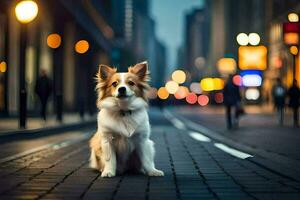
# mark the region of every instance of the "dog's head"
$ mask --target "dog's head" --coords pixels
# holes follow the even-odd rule
[[[108,66],[104,65],[99,65],[99,70],[96,76],[97,82],[96,89],[98,93],[98,103],[108,97],[114,97],[118,101],[129,101],[135,97],[140,97],[147,101],[147,95],[146,93],[149,88],[148,82],[149,80],[149,75],[148,66],[147,62],[142,62],[128,68],[128,72],[122,73],[118,73],[116,68],[112,68]]]

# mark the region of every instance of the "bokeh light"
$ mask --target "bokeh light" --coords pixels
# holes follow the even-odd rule
[[[172,75],[172,80],[178,83],[179,84],[180,84],[184,83],[186,79],[186,75],[184,71],[180,70],[177,70],[173,72]]]
[[[184,86],[180,86],[174,95],[175,98],[178,99],[182,99],[186,97],[189,92],[188,88]]]
[[[238,34],[236,39],[239,45],[244,46],[248,44],[249,43],[249,39],[247,34],[245,33],[242,33]]]
[[[166,89],[165,87],[160,87],[157,93],[157,94],[159,98],[164,100],[168,98],[169,97],[169,93]]]
[[[298,53],[298,47],[296,46],[291,46],[290,49],[290,53],[294,55],[297,55]]]
[[[15,13],[18,20],[19,21],[22,23],[28,23],[35,19],[38,13],[38,6],[36,2],[29,0],[23,0],[25,1],[21,1],[16,5],[15,9]]]
[[[178,83],[174,81],[168,81],[165,86],[167,91],[171,94],[175,94],[179,87]]]
[[[151,87],[147,93],[147,97],[150,99],[156,99],[157,97],[157,92],[158,92],[156,88],[152,87]]]
[[[288,16],[288,20],[291,22],[298,22],[299,21],[299,17],[298,14],[294,13],[289,13]]]
[[[246,90],[245,95],[245,96],[247,100],[256,100],[260,97],[260,93],[258,89],[256,88],[250,88]]]
[[[84,40],[82,40],[78,41],[75,45],[75,51],[80,54],[86,53],[87,52],[89,48],[89,44],[88,41]]]
[[[7,70],[7,65],[5,61],[2,61],[0,64],[0,71],[1,73],[5,73]]]
[[[216,103],[223,103],[223,93],[219,92],[214,95],[214,99]]]
[[[219,78],[213,78],[214,88],[214,90],[222,90],[224,87],[224,83],[223,79]]]
[[[59,47],[61,44],[61,36],[58,34],[55,33],[53,34],[48,35],[47,40],[47,44],[50,48],[54,48],[54,49]]]
[[[195,104],[197,101],[197,95],[194,93],[189,93],[186,97],[186,99],[187,103],[191,104]]]
[[[230,74],[235,73],[237,64],[236,63],[235,59],[231,58],[221,58],[217,63],[217,65],[218,69],[221,74]]]
[[[254,74],[249,74],[242,76],[242,85],[248,87],[256,87],[261,86],[262,82],[262,77],[260,75]]]
[[[233,80],[232,80],[234,84],[238,86],[242,86],[242,77],[239,75],[234,75],[233,78]]]
[[[218,90],[222,90],[224,87],[224,81],[220,78],[205,78],[201,80],[200,84],[203,91],[209,91]]]
[[[202,92],[200,85],[198,82],[193,82],[192,84],[191,82],[190,88],[191,92],[195,93],[196,94],[201,94]]]
[[[209,102],[209,97],[206,95],[201,95],[198,97],[198,101],[199,105],[204,106],[206,106]]]
[[[214,89],[214,83],[213,78],[205,78],[200,81],[201,89],[204,91],[213,91]]]
[[[250,33],[248,39],[249,37],[249,43],[252,45],[258,45],[260,41],[260,36],[256,33]]]

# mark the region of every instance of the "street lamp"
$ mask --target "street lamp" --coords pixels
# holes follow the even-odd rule
[[[20,128],[26,128],[26,116],[27,110],[26,106],[27,102],[27,95],[25,81],[25,70],[26,58],[27,34],[27,24],[31,22],[31,21],[35,19],[38,13],[38,7],[36,3],[36,2],[29,0],[23,0],[25,1],[21,1],[16,5],[15,10],[16,17],[17,19],[20,23],[20,55],[19,74],[19,78],[20,82],[19,83],[19,124]]]

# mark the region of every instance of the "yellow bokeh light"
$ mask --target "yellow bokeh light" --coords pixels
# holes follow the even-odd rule
[[[222,90],[224,87],[224,81],[220,78],[205,78],[201,80],[200,84],[203,91],[207,91]]]
[[[290,53],[294,55],[297,55],[298,53],[298,47],[296,46],[291,46],[290,49]]]
[[[75,51],[78,53],[82,54],[87,52],[89,48],[89,44],[88,41],[84,40],[82,40],[78,41],[75,45]]]
[[[61,44],[61,36],[58,34],[50,34],[47,38],[47,44],[50,48],[54,48],[54,49],[59,47]]]
[[[167,90],[170,94],[175,94],[179,87],[178,83],[174,81],[168,81],[165,86]]]
[[[180,70],[177,70],[173,72],[172,75],[172,80],[178,83],[179,84],[180,84],[184,83],[186,79],[186,75],[184,71]]]
[[[213,78],[214,88],[214,90],[222,90],[224,87],[224,81],[220,78]]]
[[[163,100],[168,98],[169,97],[169,93],[165,87],[163,87],[159,88],[159,90],[157,92],[158,97],[161,99],[163,99]]]
[[[299,17],[298,14],[294,13],[289,13],[288,16],[288,20],[291,22],[298,22],[299,21]]]
[[[7,70],[7,66],[6,62],[2,61],[0,64],[0,71],[1,73],[5,73]]]
[[[26,0],[18,3],[15,8],[15,13],[18,20],[19,21],[22,23],[28,23],[35,19],[38,13],[38,6],[36,3],[36,2],[30,0]]]
[[[205,78],[201,80],[200,85],[203,91],[213,91],[214,89],[214,83],[213,78]]]

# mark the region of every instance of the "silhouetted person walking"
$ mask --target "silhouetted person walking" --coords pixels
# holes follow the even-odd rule
[[[234,124],[237,125],[241,107],[241,98],[240,94],[239,87],[233,83],[233,75],[230,75],[228,80],[226,84],[225,85],[223,92],[224,98],[224,104],[226,108],[226,116],[227,128],[230,129],[233,127],[232,118],[232,108],[234,108]]]
[[[300,102],[299,103],[300,95],[300,90],[297,85],[297,81],[295,80],[294,79],[293,84],[289,89],[287,95],[288,93],[289,101],[289,107],[291,107],[293,111],[293,117],[294,125],[296,128],[299,124],[298,123],[298,110]]]
[[[40,113],[42,118],[46,121],[46,113],[47,103],[50,96],[52,92],[52,83],[51,79],[47,76],[47,74],[46,70],[43,69],[42,68],[40,77],[37,79],[35,87],[35,91],[39,98],[41,103],[41,109]]]
[[[276,83],[273,87],[272,90],[272,94],[275,108],[276,108],[278,114],[279,124],[282,125],[283,125],[284,117],[284,111],[285,101],[286,93],[286,89],[283,85],[280,78],[279,77],[276,81]]]

